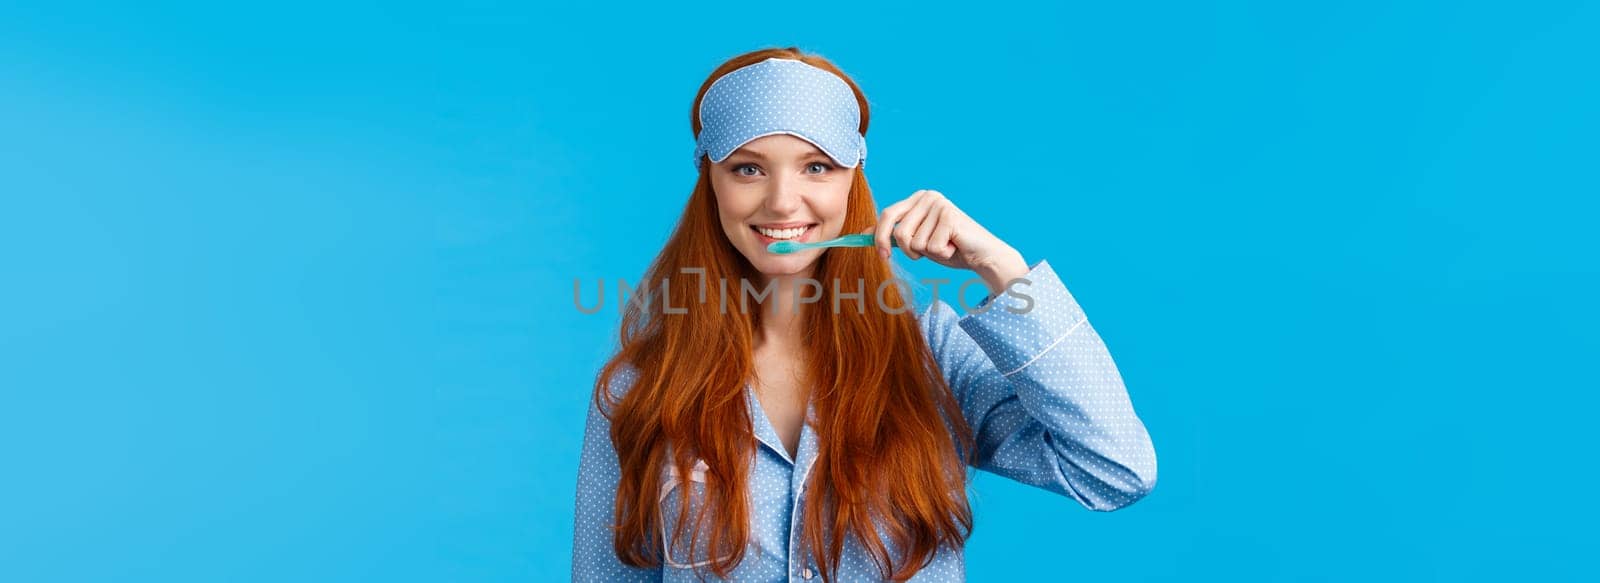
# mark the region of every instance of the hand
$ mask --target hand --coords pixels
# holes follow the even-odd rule
[[[940,264],[951,268],[972,270],[984,278],[991,290],[1001,291],[1009,281],[1026,274],[1029,270],[1020,253],[973,220],[940,192],[920,189],[907,198],[891,205],[880,213],[878,225],[872,230],[879,255],[887,259],[891,254],[890,236],[910,259],[916,260],[925,256]]]

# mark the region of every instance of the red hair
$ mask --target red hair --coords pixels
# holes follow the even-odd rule
[[[864,281],[865,313],[845,307],[834,313],[828,301],[808,305],[801,319],[819,452],[810,472],[802,526],[804,547],[817,557],[825,582],[835,578],[847,535],[857,539],[887,579],[907,579],[929,563],[942,545],[961,548],[972,531],[972,514],[966,497],[967,465],[973,446],[972,432],[941,372],[902,287],[884,286],[880,309],[873,293],[894,277],[888,264],[873,253],[823,253],[814,275],[831,292],[831,283]],[[689,535],[693,544],[720,558],[709,565],[716,576],[727,577],[743,558],[751,521],[746,492],[753,456],[758,453],[745,388],[754,373],[753,344],[765,307],[737,310],[740,277],[757,283],[755,270],[723,233],[710,180],[711,162],[703,159],[699,175],[677,227],[643,278],[640,290],[666,285],[669,298],[699,298],[702,282],[730,281],[730,308],[725,311],[689,301],[687,313],[663,312],[666,301],[627,302],[622,318],[619,349],[597,376],[593,399],[611,422],[611,442],[618,455],[621,477],[616,494],[614,549],[622,563],[642,568],[659,565],[658,506],[665,463],[687,477],[698,456],[707,464],[704,503]],[[710,84],[726,73],[771,57],[797,59],[834,73],[848,83],[861,106],[861,134],[868,130],[868,103],[856,83],[826,59],[792,47],[759,50],[734,57],[718,67],[702,85],[691,107],[691,130],[699,132],[698,106]],[[842,232],[861,232],[876,223],[876,207],[861,166],[854,170]],[[636,382],[618,399],[608,387],[623,365],[636,368]],[[679,525],[688,524],[689,490],[680,488]],[[684,273],[679,268],[703,268],[706,273]]]

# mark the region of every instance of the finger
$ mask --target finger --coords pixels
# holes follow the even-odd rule
[[[908,255],[915,259],[919,259],[927,254],[926,243],[926,236],[918,237],[919,234],[930,234],[937,221],[938,209],[949,202],[944,196],[936,191],[929,190],[922,193],[923,200],[910,210],[895,231],[900,237],[901,245],[911,250]]]
[[[886,258],[891,254],[890,236],[893,228],[911,204],[915,202],[914,197],[909,197],[886,208],[880,213],[878,223],[874,228],[874,239],[880,255]]]
[[[910,208],[893,230],[893,236],[908,257],[913,260],[921,259],[923,249],[914,248],[912,238],[926,216],[929,208],[935,199],[931,194],[923,193],[915,205]]]
[[[924,255],[933,255],[930,251],[930,237],[939,224],[944,213],[944,209],[949,206],[949,201],[941,198],[934,199],[930,204],[924,218],[916,229],[912,237],[912,246],[920,253]]]
[[[957,250],[951,239],[958,219],[947,210],[941,213],[939,223],[932,233],[928,245],[928,249],[933,256],[946,260],[951,259]]]

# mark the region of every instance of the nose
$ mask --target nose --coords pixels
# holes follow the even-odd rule
[[[797,177],[781,176],[771,181],[764,203],[771,216],[778,217],[787,217],[795,215],[802,207],[804,203],[803,186]]]

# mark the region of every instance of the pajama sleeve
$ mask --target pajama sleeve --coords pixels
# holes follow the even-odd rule
[[[618,458],[610,440],[610,424],[590,398],[576,489],[575,512],[573,533],[571,575],[573,581],[624,581],[631,582],[660,581],[662,574],[659,566],[653,569],[637,568],[621,564],[613,548],[614,496],[620,473]],[[632,384],[632,369],[624,368],[613,377],[612,387]],[[613,388],[613,394],[620,394]]]
[[[1109,511],[1128,506],[1146,495],[1157,483],[1156,458],[1151,438],[1136,412],[1108,350],[1069,291],[1046,261],[1040,260],[1009,293],[991,294],[967,315],[958,317],[949,305],[935,299],[923,320],[929,343],[977,441],[970,463],[976,468],[1067,496],[1094,511]]]

